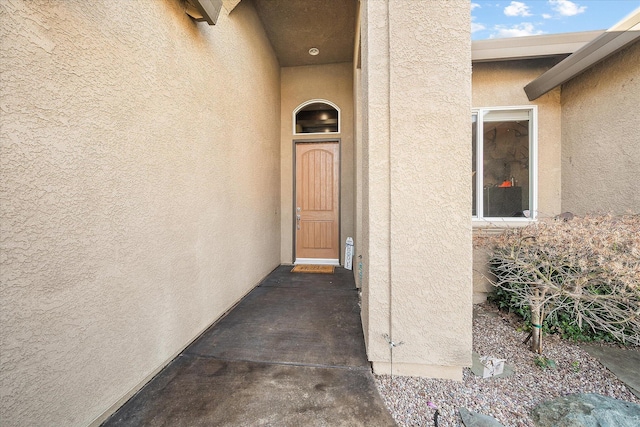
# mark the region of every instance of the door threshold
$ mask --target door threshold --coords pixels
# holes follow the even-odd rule
[[[310,265],[327,265],[340,266],[339,259],[330,259],[310,258],[297,258],[294,263],[294,265],[299,265],[303,264]]]

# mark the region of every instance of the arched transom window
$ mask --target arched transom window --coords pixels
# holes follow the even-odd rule
[[[294,112],[294,134],[325,133],[340,133],[340,109],[334,104],[325,100],[311,100],[300,105]]]

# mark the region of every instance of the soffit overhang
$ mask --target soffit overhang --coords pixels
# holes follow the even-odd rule
[[[575,52],[602,34],[604,30],[558,34],[482,40],[472,40],[472,62],[489,62],[566,56]]]
[[[524,89],[529,100],[533,101],[558,86],[572,79],[589,68],[636,41],[640,40],[640,7],[613,27],[602,34],[528,84]]]
[[[241,0],[252,1],[281,66],[287,67],[347,62],[353,62],[358,0]],[[309,54],[309,49],[314,47],[320,51],[316,57]]]

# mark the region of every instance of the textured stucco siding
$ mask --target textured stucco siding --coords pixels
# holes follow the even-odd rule
[[[507,61],[488,63],[474,63],[472,80],[473,94],[473,107],[500,107],[538,105],[538,218],[553,217],[561,212],[561,124],[560,88],[555,89],[534,101],[529,101],[524,91],[524,86],[542,74],[558,62],[552,59],[537,59],[535,60]]]
[[[362,69],[361,75],[362,93],[362,200],[363,265],[362,294],[362,323],[368,357],[370,361],[389,360],[388,346],[382,341],[382,334],[389,331],[389,201],[389,120],[388,97],[389,66],[388,53],[388,24],[387,3],[383,1],[369,1],[361,4]]]
[[[615,214],[640,213],[640,192],[638,188],[640,181],[640,121],[638,117],[640,101],[640,41],[599,63],[562,86],[562,191],[563,195],[562,210],[580,214],[609,212]]]
[[[365,147],[363,195],[365,199],[363,213],[363,233],[368,236],[364,259],[366,272],[362,296],[369,310],[365,319],[368,355],[377,373],[390,373],[390,347],[384,335],[404,344],[393,349],[393,373],[461,379],[463,366],[470,365],[471,337],[472,256],[471,251],[471,184],[469,170],[471,155],[469,118],[471,106],[471,55],[469,2],[433,2],[405,1],[371,1],[366,4],[363,16],[363,96],[364,100],[363,137]]]
[[[354,163],[353,68],[352,63],[337,63],[324,65],[292,67],[285,67],[281,69],[281,186],[281,210],[282,214],[281,225],[281,262],[286,264],[294,261],[293,247],[294,183],[293,159],[294,155],[293,141],[309,140],[340,139],[340,162],[341,166],[340,185],[340,261],[344,260],[344,245],[346,237],[354,237],[355,206],[353,161]],[[293,112],[300,104],[313,99],[322,99],[332,102],[340,108],[341,116],[340,133],[327,135],[312,134],[306,135],[293,135]]]
[[[280,262],[280,92],[279,67],[254,10],[244,1],[228,16],[224,11],[215,27],[191,21],[175,0],[33,1],[0,1],[0,56],[1,88],[0,121],[1,303],[0,422],[3,426],[48,425],[85,426],[137,387],[222,314]]]

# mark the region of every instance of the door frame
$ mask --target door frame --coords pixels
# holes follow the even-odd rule
[[[296,148],[297,144],[331,143],[334,142],[338,144],[339,159],[338,164],[338,219],[338,264],[342,266],[342,250],[341,243],[342,239],[341,224],[341,207],[342,167],[342,149],[341,138],[337,137],[330,137],[326,138],[302,139],[294,139],[292,143],[292,161],[293,165],[292,172],[292,180],[293,184],[292,193],[292,204],[291,208],[292,216],[292,251],[293,257],[292,261],[295,265],[297,259],[296,250],[296,206],[297,200],[296,195],[297,185],[296,172],[297,174],[296,163],[297,152]]]

